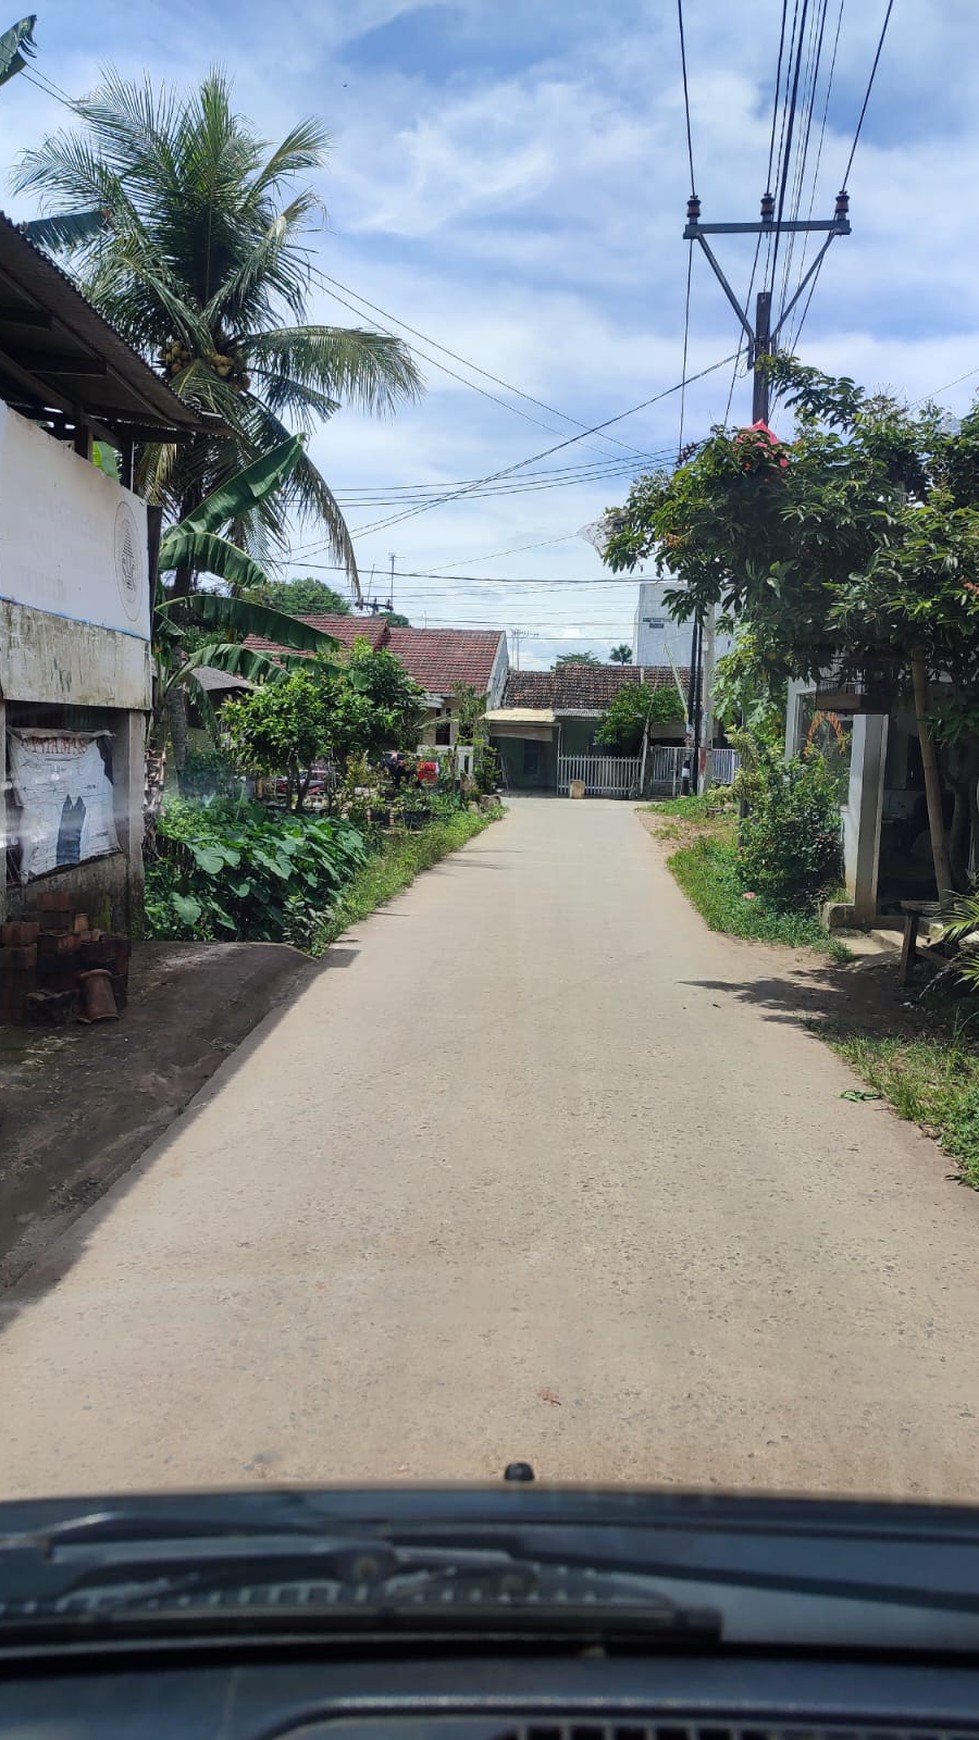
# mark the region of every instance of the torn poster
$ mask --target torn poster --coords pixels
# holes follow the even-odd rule
[[[12,794],[16,808],[9,820],[20,847],[19,877],[24,883],[47,872],[111,853],[120,849],[115,827],[113,787],[99,742],[110,737],[108,732],[73,732],[37,729],[7,730]]]

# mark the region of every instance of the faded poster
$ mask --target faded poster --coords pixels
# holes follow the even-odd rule
[[[65,867],[118,850],[113,810],[113,789],[98,742],[109,733],[77,733],[48,730],[8,730],[8,749],[14,808],[7,823],[20,847],[20,879],[24,883],[56,868]]]

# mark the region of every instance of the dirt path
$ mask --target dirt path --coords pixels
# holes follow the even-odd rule
[[[973,1327],[979,1199],[949,1184],[939,1151],[880,1105],[842,1101],[849,1073],[798,1021],[782,954],[712,936],[682,898],[629,805],[516,800],[509,816],[354,932],[285,1013],[256,1030],[164,1137],[8,1301],[0,1354],[0,1491],[23,1493],[196,1483],[497,1475],[509,1457],[530,1457],[548,1477],[653,1480],[973,1495],[979,1436],[979,1344]]]

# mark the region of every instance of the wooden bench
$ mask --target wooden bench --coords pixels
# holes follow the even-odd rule
[[[916,959],[917,940],[920,923],[923,917],[935,917],[939,911],[935,901],[915,901],[901,901],[901,910],[904,915],[904,931],[899,973],[899,983],[903,989],[909,985]]]

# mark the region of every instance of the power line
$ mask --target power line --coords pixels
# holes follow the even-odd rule
[[[859,116],[856,130],[841,185],[846,189],[860,136],[881,55],[885,38],[895,0],[888,0],[879,38],[865,94]]]
[[[807,221],[812,219],[824,145],[830,99],[834,80],[845,0],[839,0],[838,10],[831,59],[824,94],[824,100],[809,202]],[[786,348],[793,352],[796,350],[823,263],[821,259],[816,271],[790,343]],[[804,276],[809,244],[808,234],[804,238],[799,277]]]
[[[781,155],[777,217],[771,265],[771,282],[773,289],[777,264],[785,202],[787,192],[792,143],[798,99],[798,91],[803,49],[803,37],[810,0],[801,0],[802,12],[799,22],[795,54],[795,66],[784,134],[784,150]],[[795,24],[799,0],[793,18],[793,38],[795,42]],[[790,47],[790,62],[792,57],[792,51]]]
[[[686,390],[685,386],[688,358],[693,252],[692,240],[688,245],[688,260],[687,265],[681,375],[683,383],[680,394],[679,428],[678,441],[678,455],[683,452],[683,444]]]
[[[448,573],[438,570],[400,570],[394,568],[395,577],[401,579],[418,579],[451,583],[462,583],[485,587],[498,586],[563,587],[584,586],[605,588],[615,586],[636,586],[643,577],[635,575],[597,575],[576,577],[492,576],[477,576],[459,572]],[[343,573],[347,571],[343,564],[331,563],[309,563],[314,571]]]
[[[683,10],[683,0],[677,0],[678,23],[686,129],[686,135],[690,181],[690,190],[691,196],[695,195],[696,189],[693,160],[691,122]]]
[[[620,422],[681,390],[684,386],[692,384],[734,359],[732,354],[677,383],[626,411],[604,421],[583,433],[595,433]],[[354,529],[355,535],[366,535],[436,506],[458,499],[471,492],[471,487],[449,492],[437,501],[417,506],[401,514]],[[566,438],[551,447],[479,480],[482,485],[511,475],[528,464],[532,464],[582,440],[582,434]]]
[[[313,273],[323,284],[337,288],[374,313],[402,328],[432,347],[517,396],[582,429],[587,426],[580,420],[529,394],[443,345],[399,317],[392,314],[324,272],[319,268],[314,268]],[[610,442],[637,456],[642,456],[639,450],[612,437],[604,437]],[[452,376],[458,380],[462,377]]]

